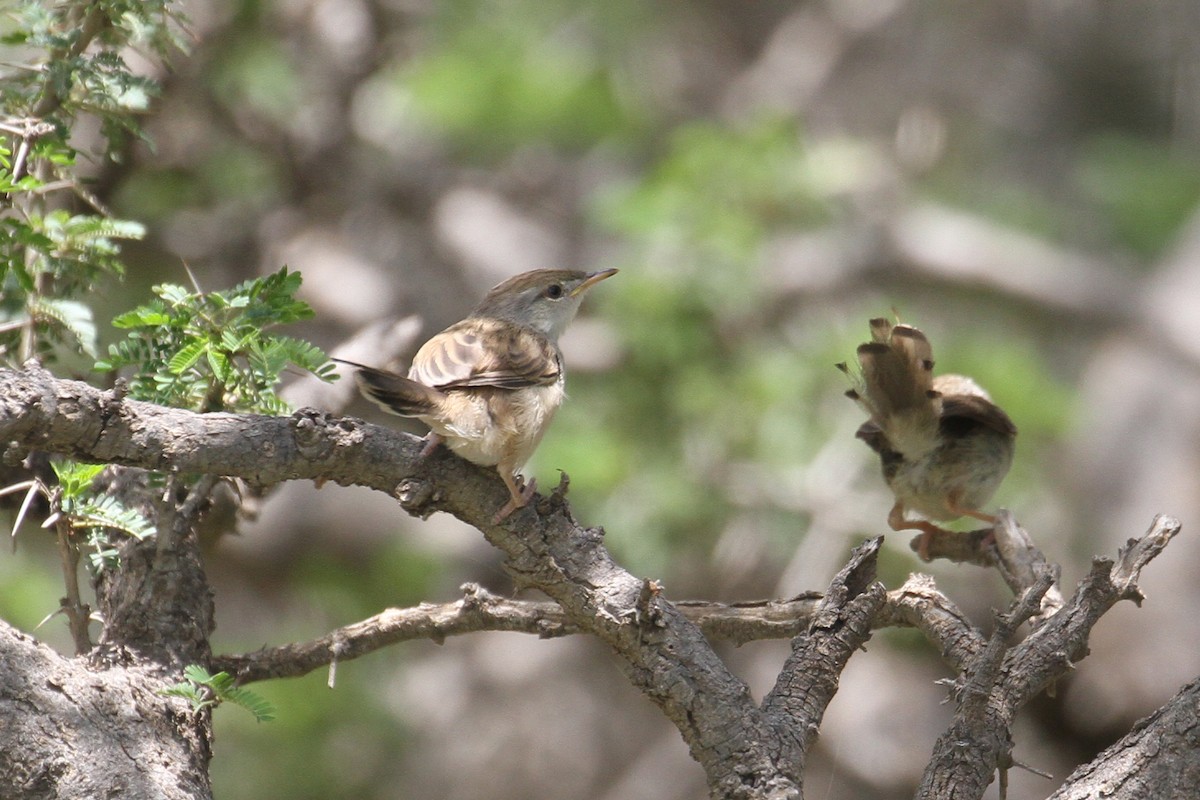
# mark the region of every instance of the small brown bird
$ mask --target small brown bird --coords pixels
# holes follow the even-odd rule
[[[871,340],[856,349],[861,370],[861,384],[846,394],[860,404],[871,418],[856,433],[881,457],[883,476],[897,499],[887,518],[892,530],[921,530],[918,552],[922,560],[929,560],[928,548],[932,535],[945,530],[929,521],[906,519],[905,510],[911,510],[930,520],[947,521],[966,515],[995,525],[996,517],[979,510],[988,502],[1011,467],[1017,429],[1007,414],[992,402],[987,392],[967,376],[950,374],[933,377],[932,349],[925,335],[916,328],[879,318],[870,320]],[[844,363],[838,365],[843,372],[851,373]]]
[[[557,340],[574,317],[588,289],[618,272],[611,268],[602,271],[537,270],[520,274],[494,287],[466,318],[432,337],[416,353],[407,376],[350,362],[341,362],[357,368],[355,377],[361,392],[387,412],[420,419],[431,428],[420,456],[425,457],[443,442],[464,459],[483,466],[495,466],[512,497],[493,517],[496,523],[527,504],[537,488],[535,479],[522,487],[518,471],[532,455],[564,397],[564,367]]]

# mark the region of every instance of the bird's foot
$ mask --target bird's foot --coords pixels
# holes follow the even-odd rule
[[[904,517],[904,506],[898,501],[890,511],[887,522],[894,531],[911,530],[921,531],[921,535],[915,539],[911,545],[923,562],[931,562],[930,548],[935,538],[949,536],[957,536],[961,535],[925,520],[911,520]],[[977,517],[981,512],[970,512],[963,510],[961,514],[969,514]]]
[[[923,562],[931,562],[930,549],[935,537],[954,536],[960,535],[927,521],[919,520],[910,520],[905,523],[904,529],[921,531],[920,535],[911,545]]]
[[[494,515],[492,520],[493,524],[498,524],[518,509],[526,506],[536,492],[536,478],[531,478],[526,484],[521,476],[517,476],[509,487],[511,495],[510,500]]]
[[[418,455],[418,459],[422,460],[428,457],[445,440],[441,436],[431,431],[423,439],[424,445]]]
[[[997,524],[998,520],[998,516],[975,509],[962,506],[959,501],[959,497],[958,493],[951,493],[946,502],[947,509],[955,516],[968,516],[993,526]]]

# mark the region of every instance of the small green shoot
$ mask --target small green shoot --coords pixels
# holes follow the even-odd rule
[[[276,713],[274,706],[256,693],[235,685],[233,678],[225,672],[219,672],[213,675],[199,665],[193,664],[184,668],[185,680],[157,692],[163,696],[181,697],[188,700],[191,704],[193,712],[198,713],[207,708],[214,707],[224,702],[230,702],[243,708],[252,713],[258,722],[268,722],[275,719]]]

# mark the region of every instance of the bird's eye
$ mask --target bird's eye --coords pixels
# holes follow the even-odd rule
[[[551,299],[558,299],[562,297],[564,293],[564,289],[561,284],[555,283],[547,287],[544,291],[545,296]]]

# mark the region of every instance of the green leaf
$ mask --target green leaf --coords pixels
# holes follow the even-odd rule
[[[176,284],[161,284],[153,287],[153,291],[164,300],[173,305],[179,305],[188,301],[193,296],[183,287]]]
[[[105,468],[106,464],[89,464],[71,461],[52,461],[51,466],[62,489],[65,498],[74,498],[90,490],[92,483]]]
[[[241,687],[232,687],[227,694],[228,700],[252,713],[258,722],[270,722],[276,718],[276,710],[272,703],[256,693]]]
[[[81,302],[57,298],[41,297],[28,304],[35,317],[54,320],[73,337],[80,350],[86,355],[92,358],[96,358],[97,332],[91,309]]]
[[[222,384],[230,384],[236,379],[234,364],[224,352],[213,348],[207,350],[208,361],[215,377]]]
[[[140,513],[124,507],[116,498],[105,496],[95,498],[92,502],[80,504],[73,514],[73,526],[79,528],[110,528],[124,533],[140,540],[146,538],[154,533],[154,528]]]
[[[154,327],[166,325],[171,321],[171,317],[163,311],[160,304],[150,304],[119,315],[113,319],[112,323],[114,327],[126,329],[141,327]]]
[[[184,667],[184,677],[188,680],[195,684],[206,685],[211,681],[212,675],[204,668],[197,664],[191,664]]]
[[[186,345],[173,356],[168,363],[168,368],[174,375],[180,375],[194,365],[209,349],[209,342],[202,340],[196,340]]]

